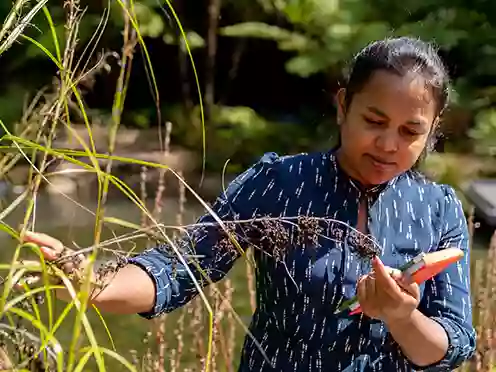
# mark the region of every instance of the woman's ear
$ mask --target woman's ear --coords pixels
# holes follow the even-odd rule
[[[439,125],[441,124],[441,120],[440,116],[437,116],[434,120],[432,126],[433,130],[435,131],[439,129]]]
[[[336,95],[337,115],[337,120],[339,126],[344,120],[346,113],[346,106],[345,102],[346,92],[345,88],[340,88],[337,93]]]
[[[427,152],[430,152],[434,150],[436,143],[441,132],[440,131],[441,118],[438,115],[434,120],[429,134],[427,140],[426,144],[426,148]]]

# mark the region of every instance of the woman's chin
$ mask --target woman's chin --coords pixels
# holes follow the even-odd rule
[[[364,183],[367,185],[373,186],[380,185],[386,183],[396,176],[395,175],[397,174],[388,172],[389,173],[378,172],[372,172],[369,174],[365,175],[364,179]]]

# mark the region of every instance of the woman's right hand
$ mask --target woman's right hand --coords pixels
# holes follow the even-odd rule
[[[91,270],[90,302],[103,311],[122,314],[133,314],[150,311],[154,307],[156,295],[155,284],[146,271],[135,265],[127,264],[111,275],[99,274]],[[38,245],[46,261],[58,262],[57,266],[67,275],[73,274],[72,285],[77,292],[80,285],[78,279],[84,280],[87,278],[77,277],[85,274],[90,261],[81,254],[77,255],[74,251],[67,248],[58,240],[48,235],[42,233],[26,232],[23,241]],[[73,298],[65,285],[63,289],[56,289],[56,296],[60,299],[70,302]],[[62,260],[63,257],[70,257],[70,260]],[[37,281],[41,280],[40,276]]]
[[[24,243],[32,243],[38,245],[43,256],[46,261],[54,262],[66,256],[69,258],[63,260],[58,266],[65,274],[74,278],[73,282],[73,286],[77,289],[79,286],[78,280],[81,278],[81,274],[85,271],[88,261],[83,254],[77,254],[72,250],[64,246],[62,242],[46,234],[26,231],[24,235],[23,240]],[[57,297],[61,299],[70,301],[72,297],[66,288],[56,290]],[[33,281],[37,282],[41,280],[40,276]],[[94,276],[92,275],[92,281]]]

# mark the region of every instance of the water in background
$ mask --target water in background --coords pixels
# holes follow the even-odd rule
[[[36,201],[34,225],[36,231],[47,233],[61,240],[69,247],[86,247],[92,245],[94,237],[94,213],[96,209],[96,202],[89,200],[78,200],[81,206],[61,195],[50,195],[46,193],[40,193]],[[145,351],[146,347],[143,342],[145,335],[150,329],[150,323],[137,315],[128,316],[103,314],[113,338],[116,350],[129,359],[129,350],[136,350],[140,355]],[[250,318],[251,313],[247,291],[244,263],[238,262],[229,276],[234,286],[233,305],[241,319],[247,324]],[[140,210],[127,199],[110,198],[106,205],[105,216],[119,218],[136,224],[140,224]],[[179,210],[177,199],[164,199],[163,204],[163,209],[161,221],[166,224],[176,224],[176,216]],[[106,330],[93,310],[89,310],[89,314],[98,342],[107,347],[111,347]],[[15,244],[13,240],[4,233],[0,233],[0,241],[2,245],[0,252],[0,258],[2,263],[10,262]],[[185,224],[194,222],[204,211],[200,203],[187,203],[182,220]],[[73,317],[69,317],[56,336],[63,345],[70,345],[72,335]],[[21,204],[6,218],[5,222],[11,225],[14,229],[18,229],[23,220],[25,211],[25,204]],[[104,228],[102,240],[121,235],[129,230],[115,226],[108,226]],[[479,259],[485,257],[488,243],[485,238],[476,242],[473,257]],[[125,243],[118,249],[142,251],[144,245],[137,247],[131,243]],[[244,336],[242,328],[238,326],[237,335],[237,352]],[[59,313],[65,304],[57,301],[55,312]],[[172,330],[166,329],[166,337],[173,337]],[[114,365],[110,370],[122,370],[122,366],[118,366],[110,362]],[[192,336],[184,340],[186,344],[192,340]],[[11,195],[6,202],[13,199],[16,195]],[[153,208],[153,199],[147,207]],[[82,209],[82,205],[88,210]]]

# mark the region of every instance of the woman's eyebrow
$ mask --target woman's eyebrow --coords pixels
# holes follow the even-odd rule
[[[367,106],[368,110],[376,115],[383,117],[385,119],[389,119],[389,117],[382,111],[376,107],[372,106]]]
[[[376,107],[374,106],[368,106],[367,109],[372,113],[385,119],[389,120],[390,118],[382,111]],[[415,119],[412,120],[408,120],[406,123],[410,125],[425,126],[428,124],[423,120]]]

